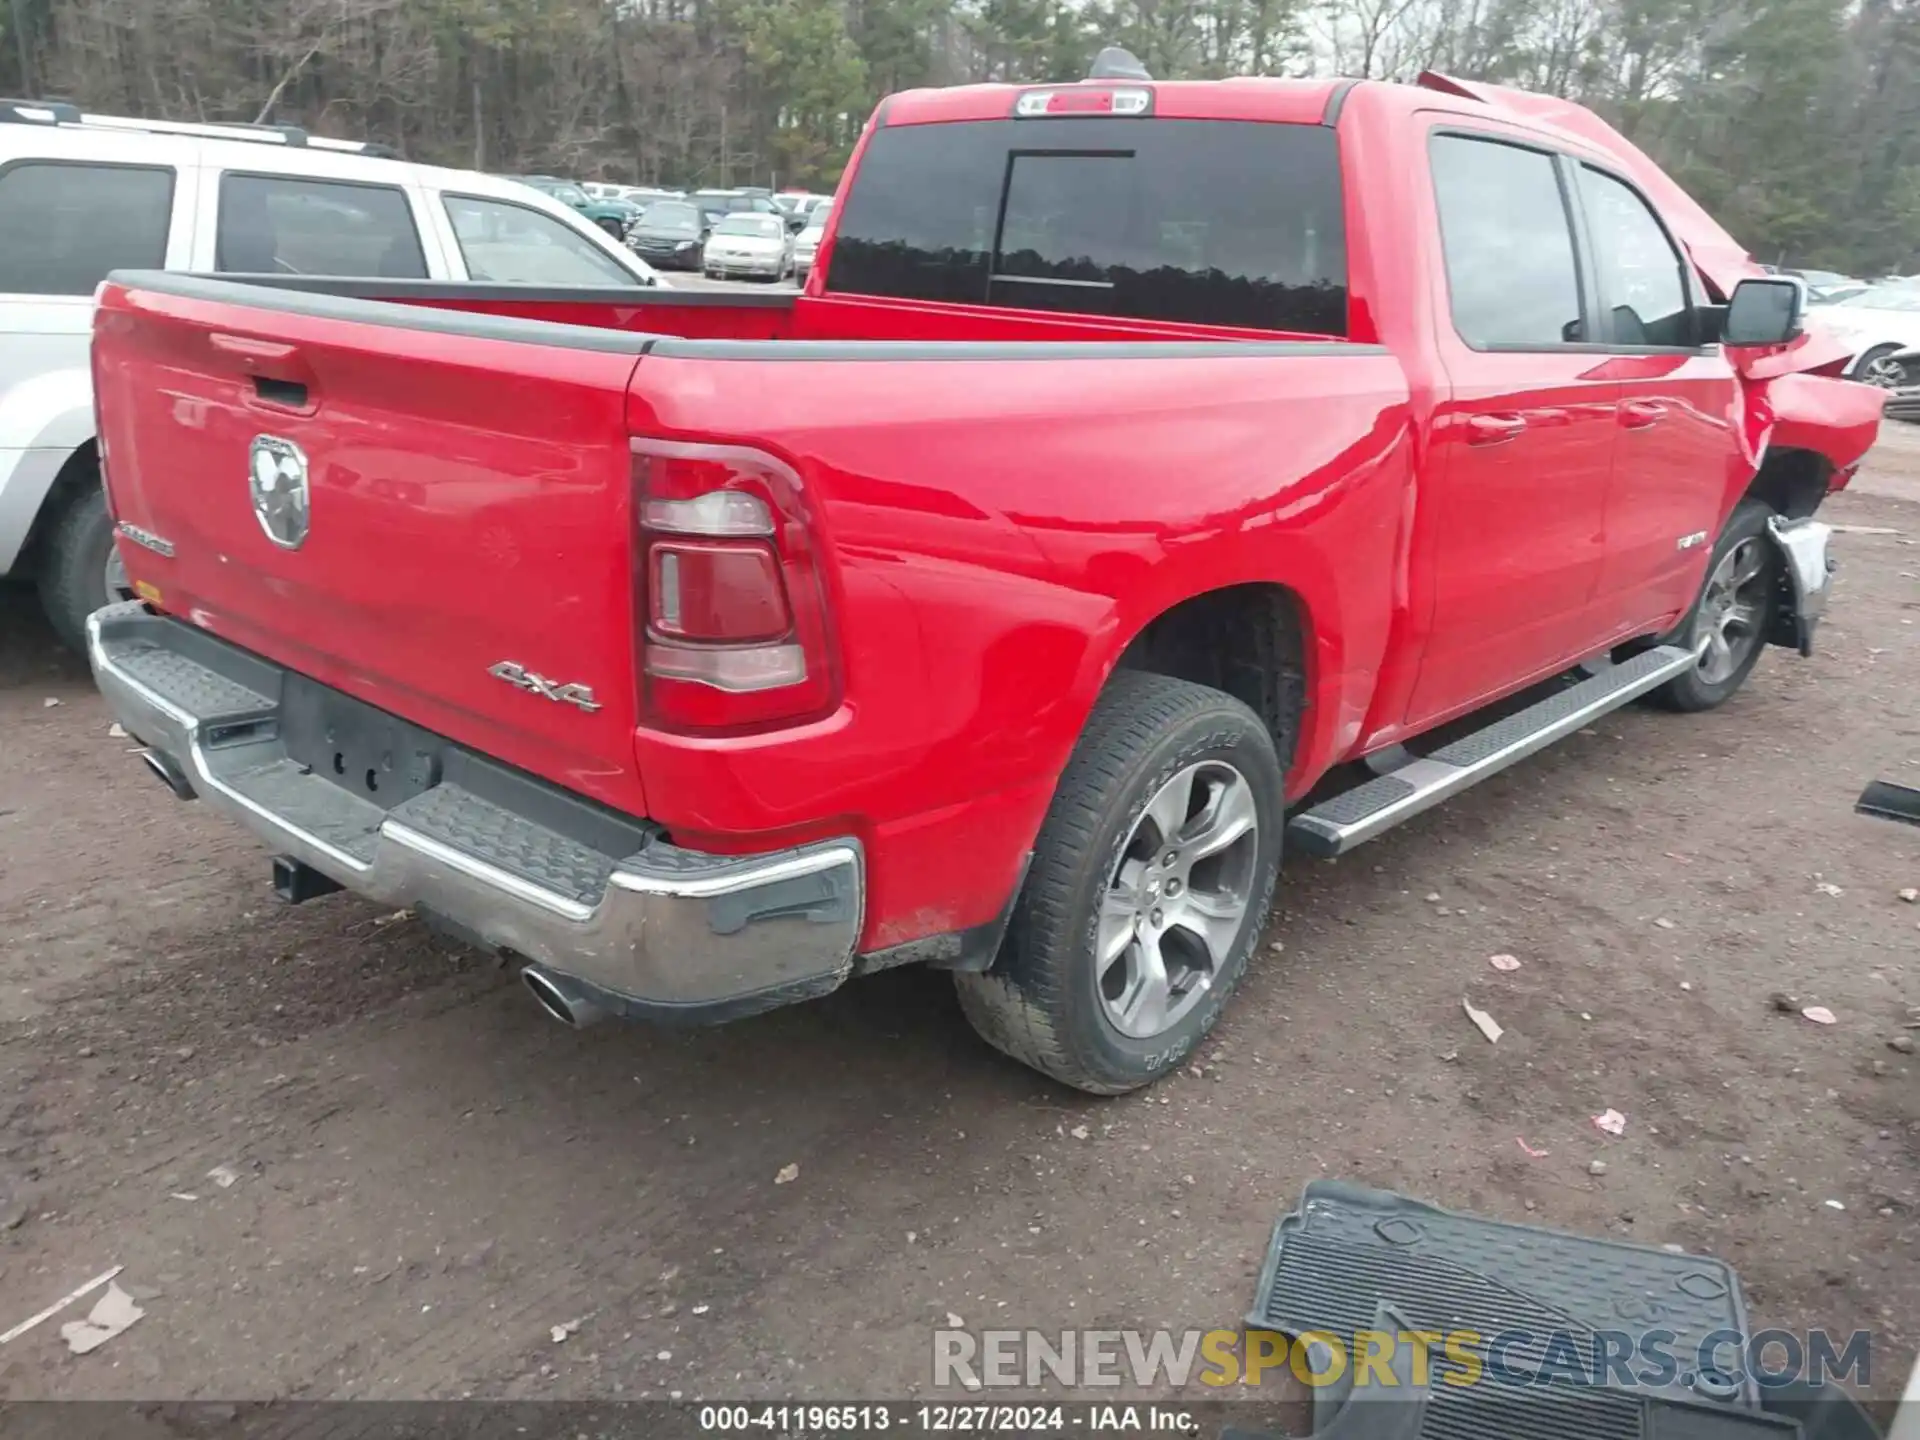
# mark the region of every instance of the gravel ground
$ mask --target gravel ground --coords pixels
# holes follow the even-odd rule
[[[116,1263],[146,1318],[90,1355],[69,1355],[52,1321],[0,1348],[0,1395],[11,1397],[902,1396],[930,1387],[932,1325],[1233,1327],[1246,1310],[1269,1227],[1311,1177],[1343,1175],[1499,1217],[1711,1251],[1739,1267],[1757,1324],[1875,1329],[1875,1391],[1897,1391],[1920,1337],[1917,1059],[1888,1047],[1920,994],[1920,909],[1896,896],[1920,881],[1920,833],[1851,814],[1867,779],[1920,777],[1920,433],[1896,427],[1854,489],[1829,507],[1842,533],[1835,608],[1810,663],[1773,651],[1736,702],[1708,717],[1628,710],[1337,864],[1294,863],[1257,966],[1198,1065],[1145,1096],[1094,1102],[1009,1065],[973,1038],[940,975],[893,972],[811,1005],[711,1031],[560,1030],[493,964],[344,894],[290,910],[270,897],[265,853],[200,807],[175,803],[117,738],[81,664],[61,654],[20,595],[0,605],[0,1331]],[[1835,1012],[1830,1028],[1774,1011],[1775,990]],[[1466,994],[1508,1031],[1490,1047],[1462,1017]],[[1622,1138],[1599,1135],[1588,1118],[1611,1106],[1629,1117]]]

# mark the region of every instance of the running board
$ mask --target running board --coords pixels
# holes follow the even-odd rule
[[[1337,795],[1292,818],[1287,827],[1288,841],[1304,853],[1325,858],[1338,856],[1582,728],[1695,666],[1696,654],[1676,646],[1660,646],[1644,652],[1394,770]]]

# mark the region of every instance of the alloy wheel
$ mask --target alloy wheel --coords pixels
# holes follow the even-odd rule
[[[1897,390],[1906,383],[1906,368],[1891,355],[1882,355],[1873,358],[1861,366],[1857,378],[1866,383],[1888,390]]]
[[[1732,548],[1718,561],[1707,582],[1695,631],[1696,644],[1706,642],[1699,663],[1699,678],[1708,685],[1719,685],[1735,674],[1762,639],[1762,623],[1767,610],[1765,542],[1761,537],[1747,537]]]
[[[123,558],[120,554],[116,542],[110,539],[107,556],[103,569],[103,589],[108,605],[131,598],[133,593]]]
[[[1138,816],[1099,905],[1095,951],[1096,981],[1103,1013],[1116,1030],[1132,1039],[1151,1039],[1180,1023],[1204,996],[1224,967],[1247,921],[1258,855],[1258,816],[1251,784],[1231,763],[1208,760],[1186,767],[1160,786]]]

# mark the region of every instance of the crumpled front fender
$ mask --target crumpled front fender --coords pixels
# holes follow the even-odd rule
[[[1746,384],[1740,423],[1740,438],[1744,459],[1756,470],[1772,448],[1807,450],[1824,458],[1837,474],[1844,476],[1860,463],[1877,439],[1887,392],[1876,387],[1817,374],[1793,373]]]

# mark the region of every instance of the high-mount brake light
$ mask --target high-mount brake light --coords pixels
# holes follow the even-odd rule
[[[1014,114],[1020,118],[1090,116],[1142,116],[1151,110],[1151,91],[1142,88],[1096,87],[1076,87],[1053,90],[1027,91],[1017,98]]]
[[[826,597],[803,487],[796,472],[773,456],[742,447],[644,439],[633,439],[636,643],[643,715],[649,723],[672,730],[737,732],[808,719],[831,709],[837,684]]]

